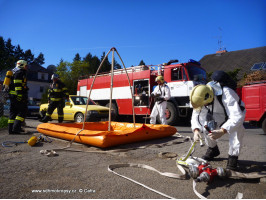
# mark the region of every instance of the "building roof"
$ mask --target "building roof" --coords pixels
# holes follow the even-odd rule
[[[245,73],[247,74],[251,72],[250,70],[251,68],[255,63],[266,62],[266,46],[262,46],[264,47],[260,47],[242,50],[228,52],[226,51],[222,51],[215,53],[217,54],[212,54],[204,56],[200,61],[200,62],[202,66],[208,73],[213,72],[217,70],[229,71],[233,71],[235,69],[239,68],[241,69],[238,75],[238,79],[242,78]]]
[[[33,63],[28,66],[27,75],[28,82],[29,81],[34,81],[45,82],[49,82],[50,78],[51,78],[52,72],[41,66],[37,64]],[[48,75],[48,80],[44,80],[38,79],[38,72],[47,73]]]
[[[38,64],[33,63],[29,65],[28,66],[28,72],[41,72],[48,73],[48,70],[40,65]]]

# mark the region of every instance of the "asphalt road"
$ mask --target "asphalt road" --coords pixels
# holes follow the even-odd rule
[[[176,158],[167,158],[159,156],[163,153],[170,152],[177,154],[177,158],[185,154],[190,146],[190,142],[182,142],[185,138],[179,138],[174,136],[166,138],[124,145],[114,148],[109,149],[140,147],[148,144],[160,144],[174,142],[177,144],[161,147],[151,146],[145,149],[130,150],[125,153],[112,153],[114,154],[61,151],[57,151],[58,156],[50,157],[41,154],[40,150],[66,147],[69,142],[58,139],[52,139],[51,143],[43,142],[38,145],[31,147],[26,143],[11,147],[0,147],[0,170],[1,174],[0,183],[0,199],[11,199],[25,198],[32,199],[47,199],[51,198],[55,199],[75,199],[79,198],[84,199],[160,199],[166,198],[114,174],[108,171],[108,166],[113,164],[124,163],[134,163],[145,164],[153,167],[160,171],[181,174],[176,165]],[[202,183],[198,183],[196,188],[199,193],[211,199],[234,199],[238,192],[243,193],[243,198],[248,199],[266,199],[266,187],[265,178],[259,179],[221,179],[217,177],[210,184]],[[186,180],[182,180],[164,177],[154,172],[145,169],[124,167],[114,170],[117,172],[133,179],[161,192],[178,199],[196,199],[197,197],[194,193],[192,187],[192,180],[188,175]],[[240,165],[240,172],[248,173],[251,172],[266,172],[266,136],[261,129],[255,128],[247,127],[244,140],[244,145],[239,159]],[[9,141],[24,141],[29,139],[33,135],[41,135],[37,132],[36,127],[40,122],[34,119],[26,119],[28,135],[8,135],[7,129],[0,129],[0,142]],[[209,163],[214,167],[225,167],[227,162],[228,142],[228,137],[224,136],[219,141],[219,146],[221,154],[216,160]],[[103,152],[104,150],[97,148],[74,143],[71,149],[87,151],[91,150],[99,152]],[[184,136],[192,136],[189,126],[176,126],[178,133]],[[196,146],[196,152],[192,155],[201,157],[205,152],[207,147]]]

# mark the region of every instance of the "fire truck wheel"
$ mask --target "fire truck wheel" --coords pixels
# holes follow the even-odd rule
[[[265,118],[262,123],[262,128],[264,132],[265,135],[266,133],[266,118]]]
[[[175,125],[177,123],[178,119],[178,114],[176,108],[174,104],[170,102],[167,102],[166,113],[165,111],[166,116],[166,120],[168,125]],[[162,123],[161,122],[158,116],[157,115],[157,119],[158,123]]]
[[[83,122],[84,120],[84,115],[81,113],[77,113],[75,116],[75,122]]]
[[[112,116],[112,120],[113,120],[117,119],[118,115],[118,110],[116,105],[114,104],[116,103],[112,103],[111,105],[111,109],[113,110]],[[105,107],[108,107],[108,109],[110,104],[109,103],[105,105],[107,106]]]

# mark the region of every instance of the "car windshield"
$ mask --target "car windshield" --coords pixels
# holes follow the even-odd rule
[[[196,66],[191,65],[190,64],[187,68],[190,80],[199,81],[206,81],[207,79],[206,73],[203,69]]]
[[[87,102],[88,98],[87,97],[75,96],[74,97],[70,97],[75,105],[87,105]],[[95,105],[96,103],[94,101],[90,100],[89,103],[89,105]]]

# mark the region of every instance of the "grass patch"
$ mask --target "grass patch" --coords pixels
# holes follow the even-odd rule
[[[8,118],[7,118],[3,116],[1,117],[0,118],[0,128],[4,128],[8,127]]]

